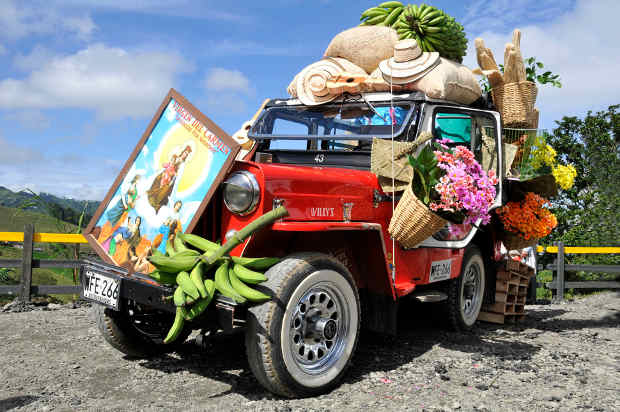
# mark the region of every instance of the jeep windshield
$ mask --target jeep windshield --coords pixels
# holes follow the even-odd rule
[[[311,150],[369,151],[373,138],[388,138],[400,136],[415,119],[415,104],[410,102],[400,102],[391,107],[389,102],[376,102],[371,103],[363,102],[328,104],[317,106],[287,105],[268,107],[249,132],[250,137],[260,142],[259,151],[284,150]]]

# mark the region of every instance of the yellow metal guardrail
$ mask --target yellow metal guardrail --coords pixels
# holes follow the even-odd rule
[[[57,242],[60,243],[88,243],[82,234],[49,233],[34,233],[34,242],[51,243]],[[620,247],[593,247],[571,246],[565,246],[564,253],[581,254],[620,254]],[[0,232],[0,241],[23,242],[24,238],[23,232]],[[537,245],[537,252],[543,253],[558,253],[558,246],[547,246]]]
[[[34,233],[33,242],[52,243],[87,243],[87,241],[82,234],[52,233]],[[24,240],[24,232],[0,232],[0,241],[23,242]]]
[[[581,254],[620,254],[620,247],[592,247],[570,246],[564,246],[564,253]],[[552,253],[558,253],[558,246],[540,246],[541,245],[537,246],[537,252]]]

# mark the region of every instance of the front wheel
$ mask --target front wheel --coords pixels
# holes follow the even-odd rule
[[[465,252],[459,277],[449,281],[447,307],[448,315],[452,328],[456,330],[467,330],[472,328],[476,321],[479,315],[484,297],[485,285],[485,268],[482,256],[478,248],[474,246],[470,246]]]
[[[132,301],[125,301],[121,311],[115,311],[99,304],[93,304],[93,310],[99,330],[104,338],[111,346],[130,357],[137,358],[144,358],[172,351],[178,348],[180,344],[184,342],[191,333],[191,328],[186,327],[177,339],[174,344],[164,344],[163,340],[173,322],[174,316],[169,313],[144,307]]]
[[[247,321],[246,348],[250,368],[260,383],[267,389],[277,394],[289,397],[311,396],[326,392],[336,386],[343,377],[357,345],[360,323],[360,304],[358,292],[351,274],[342,264],[327,255],[316,253],[303,253],[289,256],[266,273],[268,280],[263,284],[272,299],[264,304],[250,308]]]

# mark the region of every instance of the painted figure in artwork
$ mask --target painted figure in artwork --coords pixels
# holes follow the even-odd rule
[[[185,162],[192,151],[191,146],[186,146],[180,154],[173,154],[171,157],[169,162],[163,164],[163,169],[155,178],[150,188],[147,192],[149,203],[155,210],[157,214],[162,206],[167,205],[175,183],[180,166]]]
[[[164,222],[160,228],[157,237],[161,239],[161,242],[159,246],[159,250],[163,253],[165,253],[166,244],[168,240],[174,240],[175,235],[178,231],[182,231],[182,224],[180,220],[180,210],[182,206],[182,201],[178,200],[174,204],[173,212]]]
[[[135,208],[136,200],[138,196],[137,183],[140,179],[140,175],[136,175],[131,179],[129,188],[126,193],[121,195],[121,197],[115,206],[111,208],[106,212],[106,216],[112,226],[116,226],[119,222],[123,220],[123,217]]]
[[[141,216],[136,216],[132,223],[128,217],[126,226],[119,226],[112,234],[109,238],[102,243],[102,246],[107,250],[109,255],[114,256],[118,248],[122,242],[126,242],[130,246],[137,246],[141,240],[140,228],[141,220]]]
[[[151,265],[147,258],[152,255],[153,246],[147,246],[143,253],[139,255],[135,247],[129,248],[129,260],[131,267],[132,271],[136,272],[147,273],[151,273]]]

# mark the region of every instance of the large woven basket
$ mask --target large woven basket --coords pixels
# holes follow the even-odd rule
[[[496,87],[491,90],[493,101],[498,110],[501,114],[504,126],[515,127],[526,127],[533,123],[533,118],[534,106],[537,95],[537,88],[534,82],[524,81],[525,82],[507,83],[501,86]]]
[[[388,230],[391,236],[401,244],[404,248],[413,248],[446,225],[447,221],[435,214],[415,196],[409,184],[398,204],[391,219]]]
[[[507,231],[503,231],[502,236],[502,242],[507,250],[517,250],[536,245],[538,242],[537,238],[528,239],[524,239],[524,238],[516,234]]]

